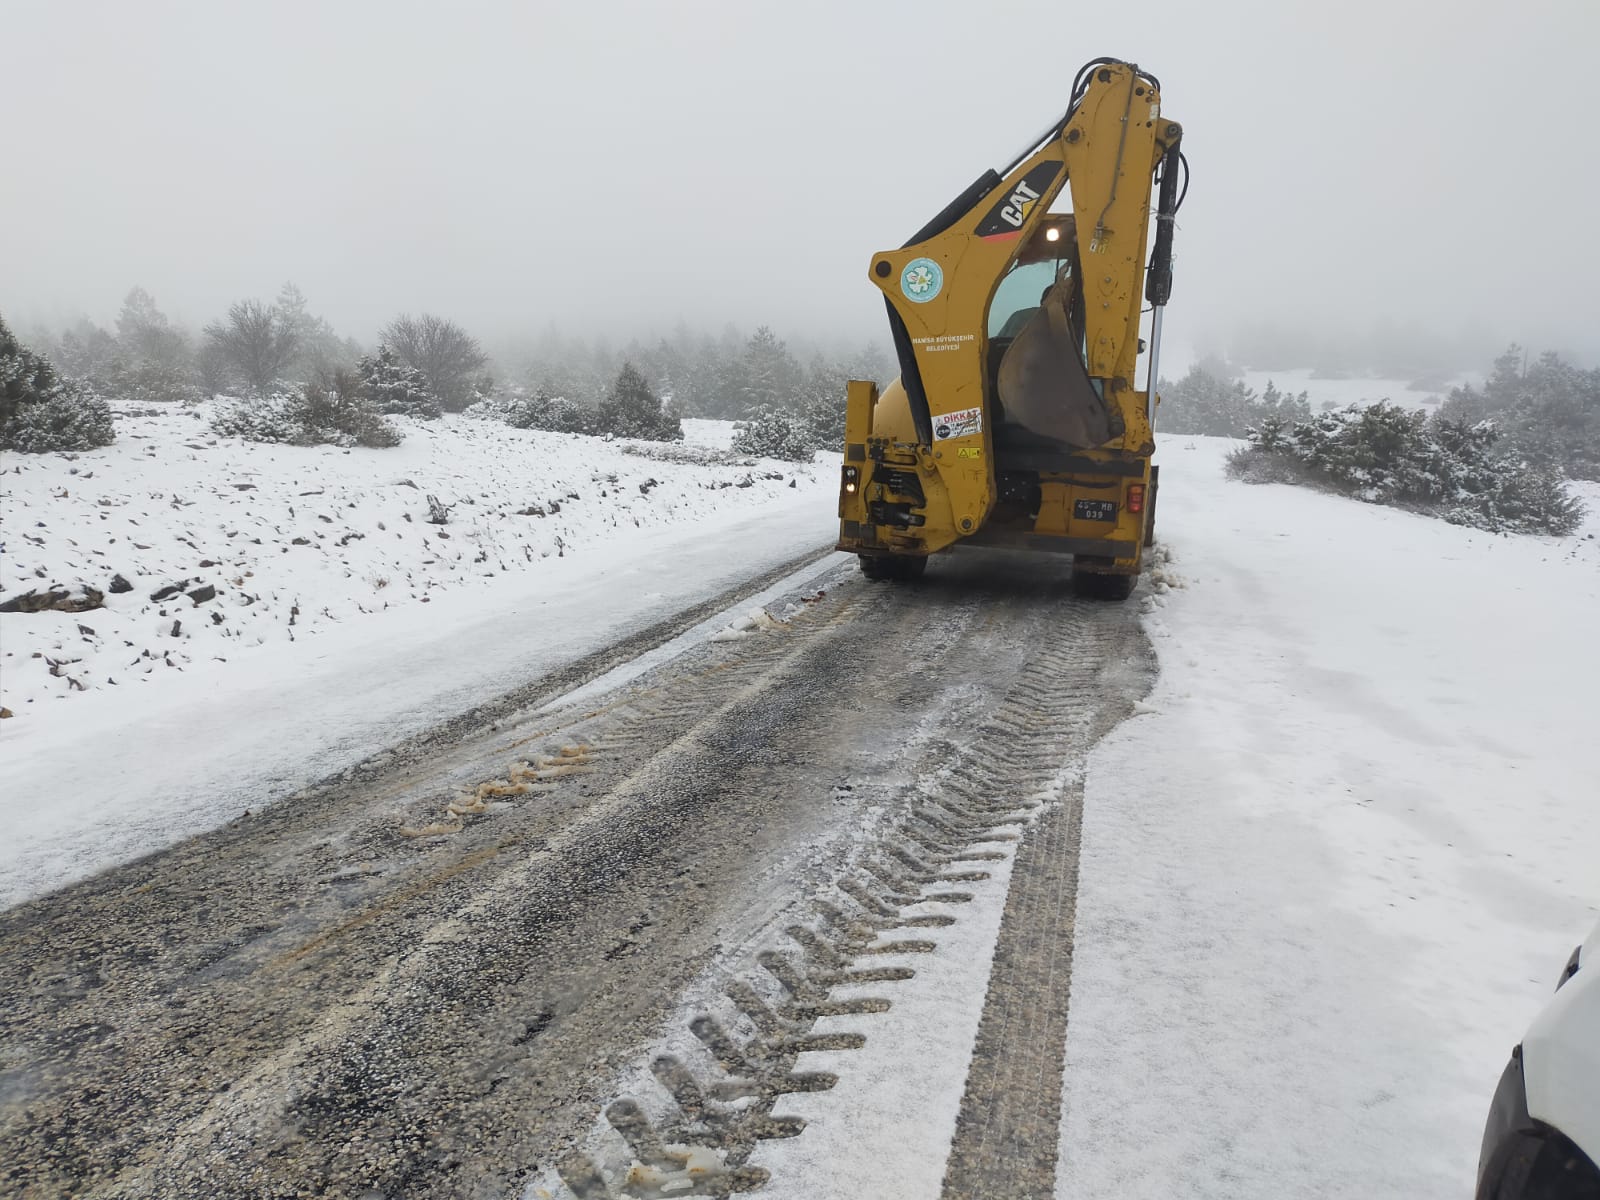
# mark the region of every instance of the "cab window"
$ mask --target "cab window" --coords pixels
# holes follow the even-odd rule
[[[987,331],[988,338],[1014,338],[1040,307],[1042,295],[1056,280],[1059,263],[1053,260],[1015,266],[1002,280],[990,304]]]

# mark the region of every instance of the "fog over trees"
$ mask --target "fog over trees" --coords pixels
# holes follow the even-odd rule
[[[17,443],[44,449],[74,448],[68,443],[101,444],[111,427],[105,401],[194,404],[209,398],[229,401],[217,424],[218,431],[261,440],[391,445],[402,435],[383,420],[398,415],[427,419],[468,410],[526,428],[666,439],[680,436],[679,419],[690,415],[756,423],[744,436],[750,452],[801,458],[842,438],[843,393],[850,377],[887,383],[897,371],[887,347],[871,341],[856,345],[787,342],[768,326],[744,332],[729,324],[713,335],[680,322],[669,334],[612,345],[607,338],[564,334],[553,325],[521,338],[502,338],[493,356],[463,324],[433,312],[397,314],[370,344],[345,336],[315,310],[299,286],[287,281],[272,300],[242,297],[196,332],[170,319],[153,295],[140,285],[130,289],[112,329],[82,317],[63,327],[34,326],[11,338],[11,372],[18,378],[45,373],[27,390],[27,400],[49,398],[57,425],[63,406],[82,401],[95,407],[83,436],[24,437]]]
[[[294,308],[268,290],[294,278],[317,314],[370,350],[397,313],[437,312],[461,324],[501,361],[501,347],[554,320],[567,336],[653,342],[681,318],[696,330],[771,328],[791,345],[882,337],[882,300],[864,275],[875,250],[899,245],[987,168],[998,167],[1065,108],[1073,70],[1096,54],[1130,57],[1160,76],[1164,114],[1182,123],[1193,179],[1180,222],[1168,334],[1176,349],[1217,350],[1264,370],[1289,365],[1356,371],[1477,369],[1510,340],[1596,366],[1600,347],[1585,288],[1600,269],[1600,240],[1584,232],[1580,201],[1600,189],[1600,161],[1573,152],[1564,125],[1535,115],[1589,111],[1589,60],[1600,37],[1600,8],[1590,0],[1525,0],[1514,13],[1487,0],[1411,5],[1352,0],[1335,11],[1297,5],[1151,3],[1103,9],[1087,27],[1027,4],[980,22],[950,0],[929,0],[909,24],[897,5],[587,7],[492,4],[457,13],[359,0],[316,7],[290,0],[274,6],[16,4],[7,12],[8,86],[27,101],[7,122],[12,161],[30,164],[0,226],[0,306],[15,329],[72,326],[80,312],[109,330],[131,283],[141,283],[175,323],[196,331],[247,297]],[[962,87],[922,85],[962,63]]]
[[[1163,115],[1181,123],[1193,180],[1179,222],[1165,361],[1178,381],[1190,363],[1213,355],[1247,371],[1392,378],[1435,393],[1489,373],[1494,356],[1512,340],[1581,373],[1600,364],[1586,282],[1600,272],[1600,241],[1587,235],[1572,203],[1600,186],[1600,165],[1496,84],[1513,61],[1537,75],[1537,111],[1586,112],[1587,50],[1600,35],[1600,9],[1585,0],[1528,0],[1513,22],[1485,0],[1454,5],[1446,39],[1429,9],[1355,0],[1334,19],[1289,5],[1198,8],[1170,0],[1107,12],[1091,34],[1034,38],[1039,11],[973,24],[959,6],[935,0],[910,29],[890,8],[821,1],[802,13],[747,7],[692,14],[646,5],[551,14],[521,5],[488,6],[471,18],[363,1],[311,8],[290,1],[249,18],[233,7],[94,6],[88,26],[72,5],[24,5],[8,15],[8,84],[30,102],[7,126],[12,159],[30,166],[0,225],[0,308],[19,343],[98,396],[135,403],[361,392],[386,417],[496,405],[519,421],[588,429],[629,366],[672,413],[763,420],[773,446],[823,438],[849,378],[893,376],[881,298],[865,274],[874,250],[898,245],[987,168],[998,167],[1063,108],[1076,64],[1106,52],[1135,59],[1161,77]],[[906,76],[861,70],[862,55],[891,44],[926,74],[972,62],[970,87],[918,89],[916,120],[908,120]],[[1229,397],[1226,388],[1203,400],[1235,437],[1286,396]],[[247,82],[292,77],[292,90]]]

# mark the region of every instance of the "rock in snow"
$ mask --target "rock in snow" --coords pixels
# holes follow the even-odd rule
[[[627,452],[634,443],[519,429],[453,415],[434,422],[408,421],[404,444],[384,451],[254,444],[226,437],[204,446],[192,439],[195,418],[188,410],[144,408],[119,414],[119,441],[71,460],[57,454],[9,458],[4,515],[7,527],[28,531],[6,546],[8,578],[34,584],[0,602],[8,616],[0,660],[2,699],[25,720],[35,703],[181,671],[195,662],[234,659],[256,647],[313,637],[381,610],[426,602],[437,594],[537,570],[543,561],[587,553],[623,533],[746,514],[798,501],[781,472],[752,472],[750,460],[716,449],[725,422],[689,422],[691,436],[703,435],[705,461],[664,461]],[[827,508],[828,468],[799,467],[800,482]],[[209,620],[185,622],[172,604],[207,607]],[[97,634],[83,633],[73,615],[92,610]],[[52,672],[46,662],[74,661],[70,674]]]

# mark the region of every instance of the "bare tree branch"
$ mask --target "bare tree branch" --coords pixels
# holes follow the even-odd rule
[[[277,308],[252,299],[231,305],[226,320],[208,325],[203,332],[252,392],[263,394],[294,360],[300,339],[297,330],[283,320]]]
[[[475,376],[488,364],[488,359],[476,339],[452,321],[426,313],[416,317],[403,313],[382,331],[381,338],[402,360],[422,373],[446,410],[459,411],[471,403]]]

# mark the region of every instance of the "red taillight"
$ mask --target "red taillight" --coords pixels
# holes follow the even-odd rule
[[[1141,513],[1143,509],[1145,496],[1145,486],[1141,484],[1133,484],[1128,487],[1127,494],[1127,510],[1133,513]]]

